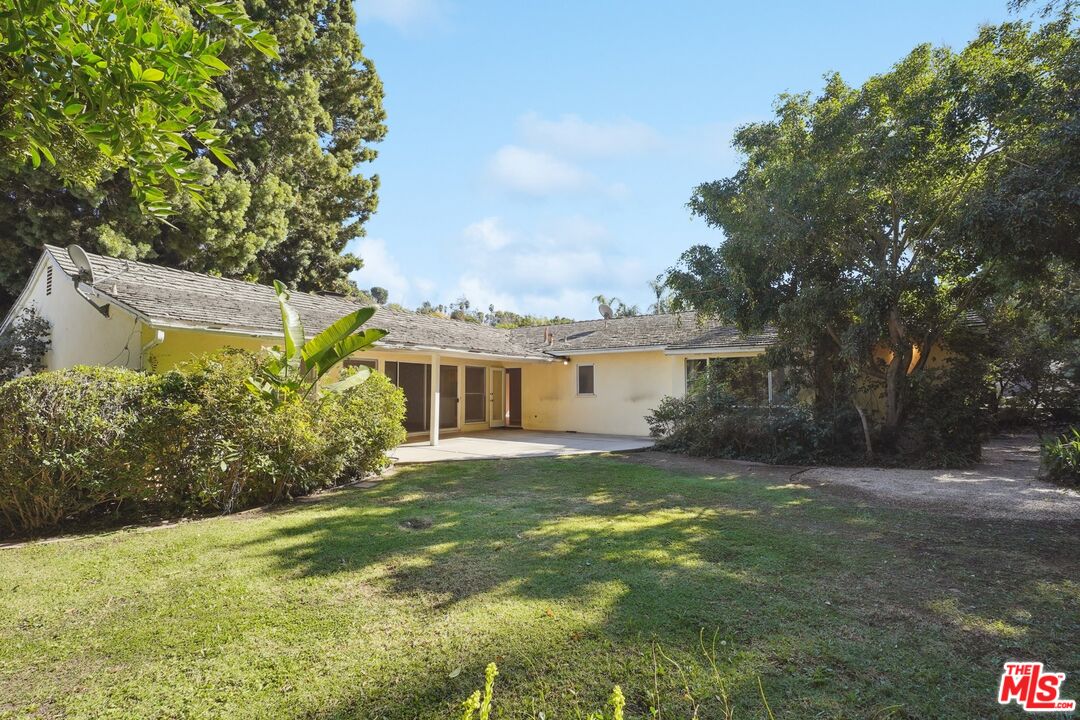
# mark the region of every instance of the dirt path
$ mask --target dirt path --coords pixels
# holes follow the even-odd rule
[[[933,509],[954,516],[1061,522],[1080,521],[1080,492],[1038,480],[1038,441],[1034,435],[1014,435],[996,438],[984,445],[983,460],[971,468],[947,470],[923,470],[888,468],[786,467],[717,459],[692,458],[658,452],[649,452],[626,456],[627,461],[694,473],[737,474],[773,481],[780,480],[795,481],[816,487],[828,493],[858,497],[877,504],[885,503]]]

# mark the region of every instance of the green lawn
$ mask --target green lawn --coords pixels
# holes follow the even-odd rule
[[[500,718],[574,718],[601,706],[615,683],[622,685],[631,717],[645,717],[658,686],[663,718],[690,716],[683,676],[706,718],[718,717],[717,687],[699,648],[699,633],[717,634],[719,669],[733,698],[736,718],[765,718],[758,677],[777,719],[1023,717],[1022,711],[997,707],[993,697],[1004,659],[1036,659],[1068,674],[1065,697],[1080,697],[1080,542],[1075,528],[969,520],[872,505],[780,481],[678,474],[612,458],[572,458],[442,464],[405,470],[372,490],[346,490],[279,510],[0,551],[0,717],[449,718],[460,701],[482,683],[484,666],[494,659],[500,668],[495,694]],[[683,668],[681,673],[655,650],[656,646]]]

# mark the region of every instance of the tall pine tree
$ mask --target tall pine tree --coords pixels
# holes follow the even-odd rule
[[[275,277],[299,289],[358,292],[347,274],[362,265],[359,257],[342,253],[349,240],[363,235],[363,225],[377,206],[378,177],[361,175],[358,167],[376,157],[372,145],[385,135],[382,86],[372,62],[364,56],[351,0],[246,0],[249,16],[277,37],[281,59],[271,59],[233,39],[220,56],[232,70],[217,80],[225,103],[219,110],[219,126],[227,128],[235,172],[208,155],[196,161],[207,186],[204,208],[181,196],[175,198],[177,210],[166,225],[141,213],[124,175],[105,176],[94,189],[68,190],[59,179],[40,168],[0,178],[0,309],[6,309],[20,290],[45,243],[77,243],[91,251],[198,271],[268,282]]]

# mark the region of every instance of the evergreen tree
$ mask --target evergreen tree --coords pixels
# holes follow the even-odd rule
[[[92,186],[70,189],[44,166],[0,177],[0,309],[6,308],[20,290],[44,243],[77,243],[94,252],[265,282],[277,278],[298,289],[358,293],[347,274],[362,265],[360,258],[343,252],[348,241],[363,235],[363,225],[377,206],[378,176],[365,177],[356,169],[376,156],[371,145],[385,135],[382,84],[357,35],[355,11],[348,0],[251,0],[245,3],[251,19],[278,38],[279,60],[266,56],[238,39],[229,40],[219,57],[232,69],[215,80],[223,98],[216,120],[229,131],[229,148],[236,170],[228,169],[220,160],[202,149],[192,166],[206,186],[202,208],[182,193],[172,198],[175,210],[167,225],[148,216],[132,196],[129,178],[113,173]],[[213,24],[221,21],[195,15],[193,24],[218,36]]]

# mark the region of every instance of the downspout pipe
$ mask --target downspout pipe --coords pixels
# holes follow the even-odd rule
[[[140,354],[140,369],[145,369],[145,362],[147,354],[150,350],[159,345],[165,340],[165,331],[160,329],[149,328],[154,330],[154,337],[142,346]]]

